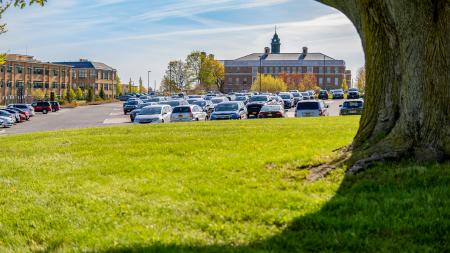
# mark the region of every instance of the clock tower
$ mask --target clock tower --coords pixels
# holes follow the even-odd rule
[[[280,50],[281,44],[280,39],[277,33],[276,28],[275,29],[275,33],[272,39],[271,46],[271,53],[274,54],[280,54]]]

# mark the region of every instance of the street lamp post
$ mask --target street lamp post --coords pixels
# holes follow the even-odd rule
[[[147,92],[150,93],[150,73],[153,71],[149,70],[148,73],[148,87]]]
[[[259,91],[261,94],[262,90],[262,60],[263,56],[258,57],[260,58],[259,74]]]

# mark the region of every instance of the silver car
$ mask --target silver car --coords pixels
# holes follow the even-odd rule
[[[136,116],[133,123],[138,124],[159,123],[165,123],[170,122],[172,110],[171,106],[167,105],[152,105],[154,106],[149,106],[142,109]]]
[[[0,127],[3,128],[9,128],[13,126],[14,125],[14,121],[11,118],[7,117],[0,116]]]
[[[328,106],[322,101],[314,100],[307,100],[305,101],[301,101],[297,104],[295,113],[295,117],[313,117],[324,116],[328,116],[328,112],[327,110]]]
[[[171,117],[171,122],[181,122],[200,121],[205,121],[207,118],[207,113],[202,110],[198,105],[191,105],[187,106],[178,106],[173,109]]]

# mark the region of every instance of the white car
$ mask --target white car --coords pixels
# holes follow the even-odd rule
[[[173,109],[171,117],[171,122],[181,122],[200,121],[205,121],[207,118],[207,113],[202,110],[198,105],[191,105],[187,106],[178,106]]]
[[[170,122],[172,111],[172,110],[171,106],[167,105],[155,105],[151,106],[148,106],[142,109],[136,116],[133,123],[138,124],[159,123],[165,123]]]

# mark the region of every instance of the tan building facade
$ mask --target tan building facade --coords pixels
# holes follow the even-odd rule
[[[92,87],[96,95],[99,95],[102,88],[103,88],[105,95],[110,98],[117,96],[116,91],[116,80],[117,70],[103,63],[90,61],[85,59],[81,59],[76,62],[56,62],[59,64],[68,65],[72,67],[72,88],[75,89],[79,87],[83,90],[86,90]]]
[[[33,56],[14,54],[8,54],[6,57],[6,63],[0,66],[0,104],[4,105],[11,103],[30,103],[33,99],[35,92],[39,90],[49,98],[53,92],[56,98],[63,96],[66,89],[72,83],[71,76],[72,67],[67,65],[37,61]]]

